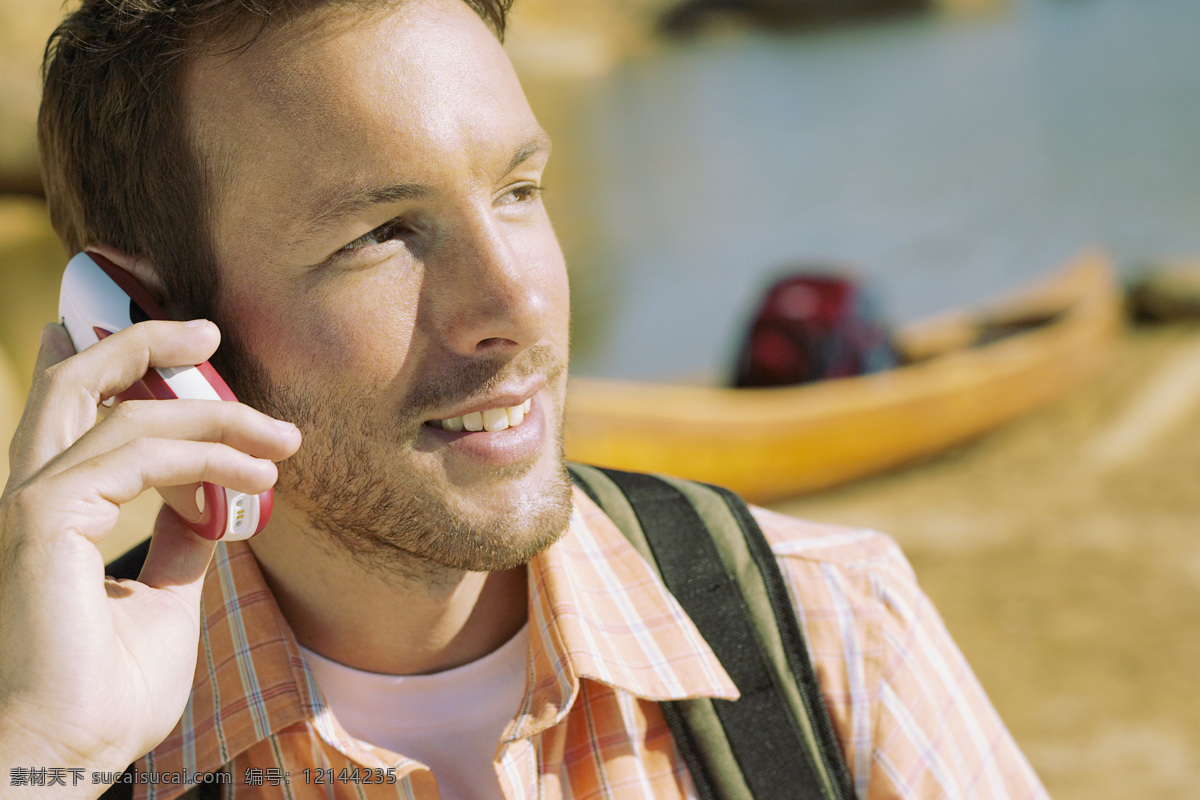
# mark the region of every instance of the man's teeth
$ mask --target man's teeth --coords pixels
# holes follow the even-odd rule
[[[460,432],[464,430],[474,432],[485,430],[489,432],[498,432],[520,424],[531,408],[532,400],[528,399],[522,403],[514,407],[492,409],[438,421],[438,425],[445,430],[453,432]]]

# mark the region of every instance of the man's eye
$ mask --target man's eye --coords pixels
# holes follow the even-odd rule
[[[363,235],[339,249],[335,255],[345,255],[364,248],[382,243],[398,237],[411,229],[401,220],[391,220]]]
[[[545,190],[544,186],[533,184],[522,184],[512,188],[499,197],[498,203],[504,204],[527,202],[537,199]]]

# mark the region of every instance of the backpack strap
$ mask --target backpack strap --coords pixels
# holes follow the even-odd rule
[[[594,500],[657,571],[739,689],[742,698],[736,702],[704,698],[661,703],[662,711],[701,797],[710,800],[788,798],[804,800],[850,800],[856,796],[785,583],[770,547],[743,500],[726,490],[683,480],[570,464],[571,479]]]

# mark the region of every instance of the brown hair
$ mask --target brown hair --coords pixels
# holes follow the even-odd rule
[[[213,166],[203,163],[191,142],[181,96],[183,72],[190,60],[220,44],[239,40],[247,48],[266,28],[336,0],[86,0],[50,35],[43,66],[44,89],[38,124],[41,167],[52,223],[71,253],[93,242],[106,242],[128,253],[150,259],[161,271],[172,314],[216,318],[220,285],[210,236]],[[463,0],[502,38],[511,0]]]

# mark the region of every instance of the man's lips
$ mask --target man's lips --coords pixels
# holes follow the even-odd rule
[[[422,449],[442,450],[452,457],[462,458],[480,465],[490,467],[502,467],[511,466],[527,460],[539,452],[546,438],[546,419],[542,398],[537,397],[530,399],[529,408],[517,425],[507,425],[500,430],[460,431],[448,430],[428,424],[423,427],[421,438],[426,443]]]
[[[424,424],[428,427],[454,432],[467,431],[483,431],[496,432],[522,424],[524,415],[530,411],[533,396],[546,385],[546,376],[536,376],[518,385],[507,387],[502,391],[491,393],[486,397],[475,399],[433,415]]]

